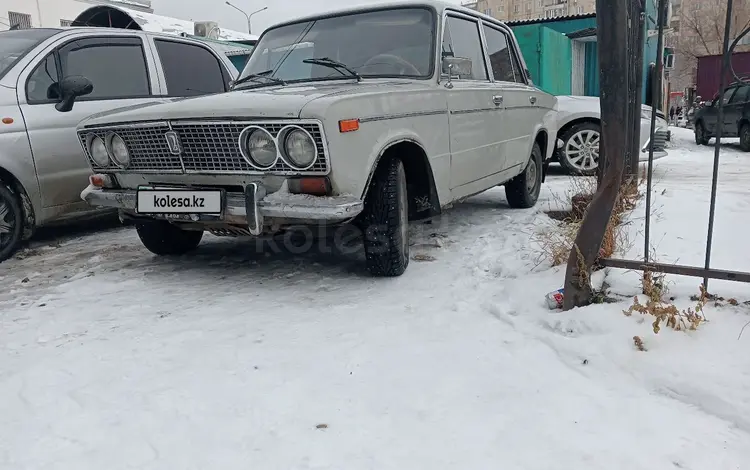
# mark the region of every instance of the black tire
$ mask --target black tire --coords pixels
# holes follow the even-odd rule
[[[20,198],[7,186],[0,181],[0,262],[4,261],[12,256],[19,248],[22,242],[24,225],[24,218],[22,206]]]
[[[740,129],[739,135],[740,139],[740,147],[743,151],[748,152],[750,151],[750,124],[746,123],[743,123]]]
[[[371,275],[379,277],[395,277],[403,274],[409,263],[408,206],[406,175],[402,161],[396,157],[380,163],[373,178],[364,206],[360,224],[364,234],[364,244],[367,270]]]
[[[175,225],[165,221],[153,221],[155,222],[141,223],[136,224],[136,230],[143,245],[151,252],[159,256],[180,255],[187,253],[197,248],[200,243],[203,236],[203,231],[193,231],[183,230]]]
[[[538,143],[534,142],[530,158],[523,172],[505,184],[506,197],[511,208],[515,208],[524,209],[533,207],[537,202],[541,190],[543,161],[542,153]]]
[[[695,135],[695,141],[697,145],[708,145],[710,139],[707,135],[706,130],[702,121],[698,121],[695,125],[694,133]]]
[[[562,147],[555,150],[558,161],[568,174],[582,176],[593,176],[597,174],[598,163],[592,168],[584,169],[571,162],[570,157],[566,152],[569,141],[580,132],[585,131],[597,132],[599,140],[601,137],[601,127],[598,123],[590,122],[584,122],[575,125],[565,131],[559,138],[562,142]],[[598,148],[597,150],[597,159],[598,157]]]

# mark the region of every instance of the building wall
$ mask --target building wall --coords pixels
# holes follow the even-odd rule
[[[71,21],[80,13],[93,4],[113,4],[143,11],[152,12],[149,0],[127,0],[123,2],[92,1],[80,0],[0,0],[0,30],[7,30],[11,26],[9,17],[12,12],[30,15],[31,27],[59,27],[68,24],[61,24],[61,21]]]
[[[464,5],[503,21],[514,21],[530,19],[549,18],[579,14],[591,13],[595,11],[595,0],[475,0]]]
[[[670,25],[672,30],[665,38],[667,45],[675,48],[675,68],[669,73],[672,91],[682,91],[688,87],[692,87],[696,85],[698,57],[720,54],[722,50],[724,27],[726,15],[726,0],[722,0],[715,2],[708,2],[704,0],[672,0],[673,12]],[[750,0],[733,0],[732,27],[730,37],[730,42],[750,25]],[[745,52],[750,51],[750,37],[746,37],[742,44],[738,45],[734,52]]]
[[[596,27],[596,18],[581,18],[529,24],[510,24],[517,40],[534,83],[542,89],[550,93],[558,95],[572,94],[571,82],[572,70],[571,40],[564,36],[568,33]],[[598,96],[598,61],[596,43],[588,43],[586,47],[585,94],[591,96]]]

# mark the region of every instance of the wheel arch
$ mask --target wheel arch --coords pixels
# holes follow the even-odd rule
[[[32,202],[28,192],[18,178],[8,170],[1,166],[0,167],[0,182],[8,185],[13,192],[20,196],[22,209],[24,213],[24,228],[23,239],[25,240],[31,237],[34,231],[36,218]]]
[[[397,158],[402,161],[406,175],[407,185],[407,191],[409,198],[409,221],[424,219],[437,216],[441,213],[441,207],[434,178],[434,174],[426,151],[420,143],[412,138],[405,137],[393,140],[387,143],[378,154],[371,168],[361,198],[366,198],[370,190],[374,176],[381,164],[391,158]]]
[[[601,126],[601,119],[594,116],[582,116],[569,121],[564,124],[558,129],[557,136],[556,140],[559,139],[572,128],[577,125],[587,123],[597,124],[597,125]]]

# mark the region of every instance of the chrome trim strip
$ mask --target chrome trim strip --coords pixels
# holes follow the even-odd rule
[[[419,112],[403,113],[375,116],[360,118],[358,122],[362,123],[400,119],[417,117],[426,116],[447,114],[449,110],[445,109],[444,110],[422,111]]]

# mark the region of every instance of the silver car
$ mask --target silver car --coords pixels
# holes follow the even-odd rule
[[[89,212],[93,209],[80,199],[80,192],[87,184],[91,171],[74,130],[81,120],[92,115],[122,107],[135,107],[150,102],[167,102],[179,97],[225,92],[238,73],[227,57],[198,40],[124,29],[86,28],[40,29],[0,32],[0,261],[9,257],[36,227]]]
[[[374,276],[401,276],[409,262],[409,221],[432,218],[456,202],[502,184],[510,208],[528,208],[536,205],[542,183],[544,164],[554,149],[556,98],[531,85],[513,32],[501,22],[457,5],[426,0],[344,10],[275,26],[264,31],[232,92],[91,117],[78,126],[80,141],[96,174],[81,197],[96,207],[117,207],[124,219],[133,220],[144,247],[158,255],[184,254],[198,247],[205,230],[217,235],[267,236],[302,226],[335,226],[353,221],[363,228],[367,270]]]
[[[599,162],[599,146],[601,130],[601,124],[600,101],[598,97],[578,96],[558,96],[557,147],[554,158],[569,174],[590,176],[596,174]],[[667,156],[666,145],[669,138],[668,124],[663,113],[657,111],[655,138],[653,144],[655,160]],[[651,116],[652,108],[642,104],[640,120],[640,150],[639,161],[647,161],[649,152]]]

